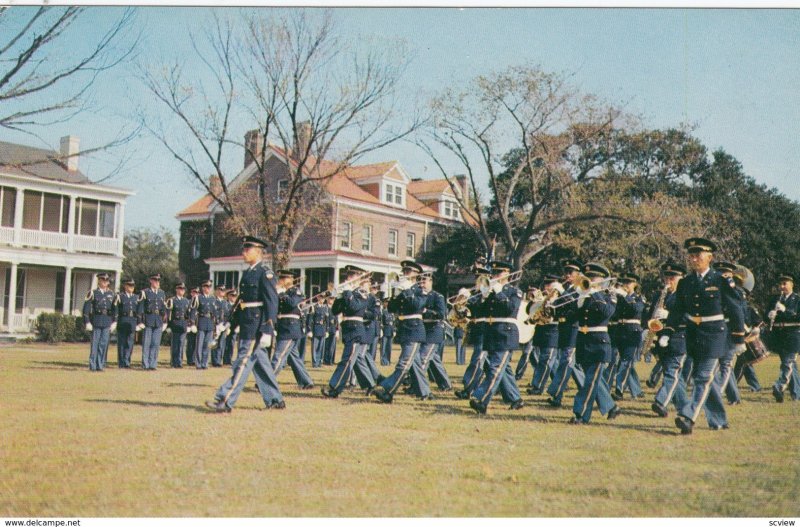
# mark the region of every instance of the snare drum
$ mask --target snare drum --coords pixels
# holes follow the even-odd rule
[[[746,350],[741,356],[742,360],[748,365],[752,365],[761,361],[768,357],[770,353],[760,336],[757,336],[751,340],[745,342]]]

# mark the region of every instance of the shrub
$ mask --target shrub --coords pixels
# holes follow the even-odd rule
[[[88,341],[88,334],[85,330],[82,318],[78,316],[66,315],[59,313],[42,313],[37,317],[36,326],[37,340],[50,343],[65,342],[84,342]]]

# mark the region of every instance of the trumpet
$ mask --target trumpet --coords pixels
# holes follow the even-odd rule
[[[499,283],[500,280],[505,280],[507,284],[515,283],[521,279],[523,271],[519,270],[509,274],[507,277],[489,278],[485,275],[479,275],[476,281],[476,286],[472,289],[476,291],[466,300],[468,301],[482,295],[485,290],[490,289],[495,285]]]
[[[341,283],[338,286],[334,287],[330,283],[328,289],[300,302],[297,308],[303,311],[310,309],[321,297],[334,296],[338,296],[346,290],[355,285],[372,276],[372,271],[366,271],[351,279]]]
[[[559,308],[569,304],[587,296],[593,292],[610,291],[614,289],[617,281],[617,277],[612,277],[606,278],[597,283],[592,284],[590,279],[581,273],[575,285],[575,289],[572,294],[557,298],[549,304],[549,308]]]

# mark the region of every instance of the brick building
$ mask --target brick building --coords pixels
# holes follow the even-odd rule
[[[446,180],[421,180],[410,176],[396,160],[379,163],[350,166],[325,180],[323,186],[329,198],[322,223],[306,229],[298,239],[288,267],[303,273],[306,296],[326,289],[329,283],[339,284],[345,265],[353,264],[373,272],[373,279],[380,282],[389,271],[399,272],[401,260],[415,257],[428,248],[429,239],[437,229],[462,221],[455,195]],[[243,269],[238,239],[233,239],[222,230],[223,214],[209,194],[205,195],[180,212],[176,217],[180,222],[179,266],[187,281],[193,285],[207,278],[231,287],[237,286],[240,273]],[[294,161],[281,148],[271,145],[266,155],[265,172],[268,176],[268,192],[278,197],[288,182],[288,166]],[[249,181],[258,173],[246,154],[243,171],[229,184],[235,189]],[[457,192],[462,192],[466,181],[460,177]],[[245,138],[247,144],[254,144],[252,131]],[[336,165],[322,162],[322,170]]]

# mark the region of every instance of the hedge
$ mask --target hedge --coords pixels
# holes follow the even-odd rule
[[[90,336],[84,327],[82,317],[78,316],[66,315],[59,313],[42,313],[37,317],[36,326],[37,340],[50,343],[65,342],[87,342]]]

